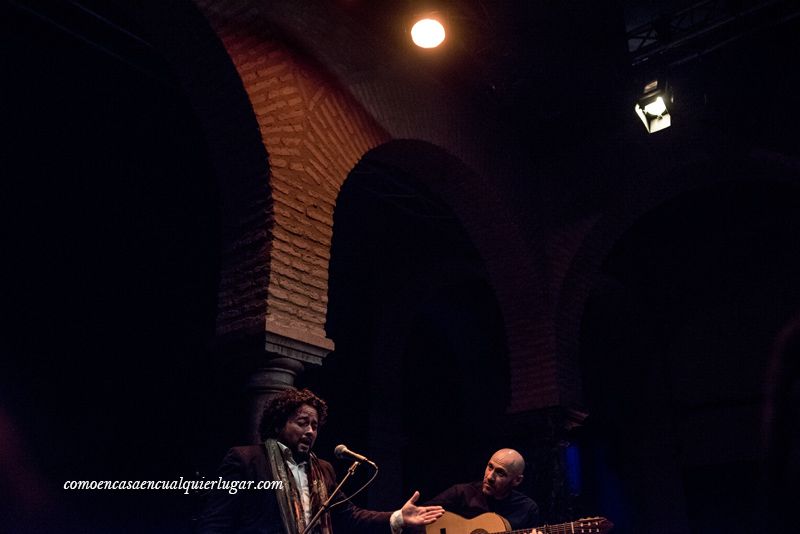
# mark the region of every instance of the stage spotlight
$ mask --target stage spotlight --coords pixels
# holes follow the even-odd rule
[[[411,30],[411,37],[413,42],[419,47],[428,49],[437,47],[445,40],[445,29],[441,22],[433,18],[423,18],[415,23]]]
[[[665,129],[671,125],[671,119],[669,107],[672,103],[672,96],[665,82],[660,80],[656,80],[647,84],[644,88],[642,95],[639,99],[635,107],[636,114],[639,116],[649,133],[653,133]]]

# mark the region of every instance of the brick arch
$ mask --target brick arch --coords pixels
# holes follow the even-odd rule
[[[204,16],[191,1],[131,7],[124,4],[125,16],[139,28],[149,45],[166,60],[181,90],[194,108],[196,119],[202,129],[216,177],[221,203],[221,257],[216,330],[220,339],[247,340],[263,338],[266,309],[266,289],[268,278],[268,239],[273,209],[269,192],[267,154],[251,104],[240,77],[226,50]]]
[[[364,157],[386,164],[415,177],[451,208],[472,241],[482,259],[502,313],[511,371],[511,395],[509,411],[518,411],[531,402],[543,406],[556,404],[560,393],[555,389],[541,388],[536,397],[531,397],[530,384],[555,384],[554,369],[546,359],[548,353],[545,347],[533,345],[531,339],[542,339],[537,334],[547,328],[533,303],[542,303],[544,299],[542,284],[530,250],[514,221],[510,218],[498,193],[483,179],[462,161],[442,148],[421,140],[392,140],[369,151]]]
[[[263,325],[275,348],[289,340],[299,343],[293,355],[317,363],[333,345],[324,333],[333,209],[341,184],[363,153],[388,138],[387,134],[311,55],[273,22],[259,2],[228,2],[198,1],[198,5],[218,34],[238,73],[250,102],[263,145],[269,155],[269,187],[273,206],[268,254],[268,280],[265,284],[266,317]]]
[[[314,17],[305,11],[298,15],[290,5],[284,14],[257,2],[202,2],[197,3],[220,37],[241,78],[254,110],[264,144],[270,155],[270,183],[274,204],[274,224],[270,254],[266,325],[267,331],[325,349],[333,348],[323,329],[327,297],[327,275],[333,211],[337,193],[348,173],[365,153],[390,139],[389,135],[315,57],[300,42],[281,27],[297,23],[297,33],[314,24]],[[489,183],[455,167],[452,156],[439,172],[447,172],[453,180],[434,183],[432,189],[453,202],[458,214],[477,221],[466,226],[490,264],[509,324],[515,325],[509,339],[510,351],[516,356],[515,381],[530,384],[532,376],[553,372],[552,362],[536,361],[547,350],[531,345],[532,332],[544,327],[528,314],[525,303],[542,301],[536,270],[525,259],[527,248]],[[397,150],[408,145],[391,143],[376,150],[379,156],[404,160]],[[401,127],[426,135],[423,123]],[[435,150],[420,143],[415,149],[426,153]],[[494,205],[472,206],[479,199]],[[541,387],[542,394],[558,396]],[[323,51],[320,55],[330,61]]]
[[[568,365],[577,366],[581,322],[587,300],[599,280],[599,275],[603,264],[620,238],[633,227],[646,215],[666,203],[688,193],[732,181],[745,181],[765,184],[800,183],[800,166],[796,160],[764,152],[738,158],[727,158],[723,161],[709,156],[696,158],[689,164],[669,167],[662,172],[672,180],[661,179],[657,185],[645,183],[640,185],[634,201],[629,198],[619,198],[619,204],[609,209],[604,215],[587,219],[584,224],[573,229],[572,239],[579,243],[563,279],[557,299],[556,319],[557,358]],[[580,390],[575,390],[574,399],[580,399]]]
[[[486,114],[478,128],[455,100],[444,95],[442,88],[396,65],[385,75],[387,56],[366,43],[355,26],[334,18],[341,14],[325,3],[261,2],[254,0],[195,0],[198,7],[211,24],[236,68],[251,104],[270,165],[269,187],[273,204],[271,232],[267,260],[266,329],[267,349],[280,353],[290,345],[292,357],[317,364],[333,346],[324,331],[333,210],[338,192],[348,173],[366,152],[394,138],[422,139],[432,145],[444,147],[477,173],[448,170],[454,180],[436,184],[462,217],[488,265],[509,329],[508,341],[513,370],[511,412],[557,405],[561,397],[550,316],[541,268],[512,219],[496,186],[512,174],[511,153],[486,149],[486,143],[499,143],[492,135],[490,111],[470,108],[470,114]],[[380,149],[388,156],[398,145]],[[495,176],[492,181],[476,177]]]

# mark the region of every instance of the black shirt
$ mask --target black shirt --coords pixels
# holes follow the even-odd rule
[[[430,500],[426,505],[440,505],[446,510],[457,514],[467,519],[471,519],[483,513],[490,512],[496,513],[508,520],[513,530],[537,526],[539,522],[538,506],[534,501],[519,491],[514,490],[504,499],[496,499],[484,495],[481,489],[482,482],[475,482],[455,485]]]

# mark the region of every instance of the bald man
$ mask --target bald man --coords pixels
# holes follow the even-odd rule
[[[487,463],[482,481],[454,485],[425,504],[430,505],[440,505],[446,510],[470,519],[486,512],[494,512],[506,518],[514,530],[537,526],[539,522],[538,506],[533,500],[515,489],[522,482],[525,463],[521,454],[512,449],[501,449],[494,453]]]

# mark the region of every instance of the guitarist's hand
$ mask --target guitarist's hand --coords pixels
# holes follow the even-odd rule
[[[440,506],[416,506],[415,504],[420,495],[416,490],[409,500],[402,506],[401,511],[404,526],[409,527],[417,527],[426,525],[432,523],[444,513],[444,509]]]

